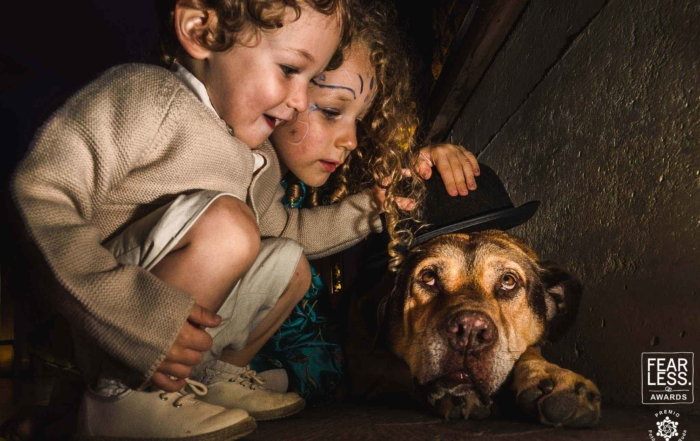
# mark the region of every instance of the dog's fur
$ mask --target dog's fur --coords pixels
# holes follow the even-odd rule
[[[351,308],[349,327],[350,335],[346,350],[355,391],[369,396],[412,389],[415,396],[445,418],[481,418],[489,415],[493,396],[508,384],[522,410],[536,417],[544,424],[585,427],[597,424],[600,416],[600,392],[590,380],[543,360],[538,347],[548,339],[552,342],[563,333],[575,317],[581,294],[580,284],[567,272],[551,263],[539,261],[536,254],[521,240],[499,230],[472,234],[450,234],[436,238],[410,251],[394,280],[389,276],[374,290],[357,297]]]

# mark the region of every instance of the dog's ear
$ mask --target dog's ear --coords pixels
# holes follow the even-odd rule
[[[582,294],[582,287],[580,282],[571,274],[565,269],[550,261],[544,261],[539,263],[541,270],[540,276],[543,284],[546,309],[547,333],[547,339],[552,342],[559,340],[574,322],[579,308]]]
[[[394,293],[393,289],[390,293],[382,298],[377,308],[376,316],[377,324],[376,331],[373,342],[373,348],[380,346],[388,346],[388,323],[387,310],[389,306],[390,299]]]
[[[376,310],[376,316],[377,324],[374,342],[374,346],[380,345],[389,348],[389,330],[392,314],[396,314],[396,302],[401,302],[405,295],[407,288],[407,281],[408,277],[406,268],[403,264],[395,275],[388,273],[384,280],[389,283],[384,285],[383,293],[389,293],[381,297]]]
[[[381,298],[376,311],[377,326],[373,347],[384,347],[389,348],[389,331],[391,315],[394,309],[393,305],[400,293],[398,285],[398,276],[393,288],[385,295]]]

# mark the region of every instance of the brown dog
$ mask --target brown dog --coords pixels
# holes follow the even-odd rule
[[[389,276],[377,289],[358,298],[351,309],[349,328],[351,333],[346,349],[354,391],[372,396],[382,393],[413,389],[414,394],[433,410],[448,419],[481,418],[489,415],[493,395],[509,387],[522,410],[548,425],[575,427],[588,427],[597,424],[600,417],[600,394],[595,384],[579,375],[543,360],[538,348],[547,338],[553,340],[566,329],[575,316],[581,293],[580,284],[564,270],[550,263],[540,262],[535,254],[523,241],[500,231],[491,230],[483,233],[444,235],[410,250],[394,282]],[[376,347],[370,342],[373,334],[379,336]],[[381,352],[382,342],[389,351]]]

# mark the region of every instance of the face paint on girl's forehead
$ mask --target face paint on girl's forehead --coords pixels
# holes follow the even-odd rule
[[[338,89],[342,89],[347,90],[352,93],[354,99],[357,99],[357,92],[353,87],[340,84],[321,84],[327,82],[327,77],[325,73],[324,72],[311,81],[313,84],[321,88]],[[344,73],[348,80],[349,85],[353,82],[354,75],[357,75],[359,82],[359,95],[361,95],[365,92],[364,87],[365,78],[361,74],[353,72],[352,73],[341,67],[338,71]],[[372,82],[371,86],[373,87],[373,83],[374,77],[371,77]],[[365,97],[364,102],[368,102],[368,97]],[[369,72],[366,72],[366,77],[369,77]]]
[[[320,79],[319,77],[317,82],[317,79],[312,79],[311,82],[316,86],[321,88],[336,89],[342,89],[347,90],[352,93],[354,99],[357,99],[355,90],[351,88],[346,86],[336,85],[323,84],[319,83]]]

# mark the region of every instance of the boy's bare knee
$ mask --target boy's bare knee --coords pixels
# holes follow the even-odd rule
[[[260,246],[260,235],[256,219],[251,209],[239,199],[228,196],[220,196],[213,202],[196,222],[192,229],[191,243],[197,242],[209,248],[212,252],[218,254],[217,258],[224,258],[228,256],[252,265],[259,252]]]
[[[208,218],[210,222],[220,223],[223,228],[233,226],[247,228],[248,232],[255,233],[251,235],[259,239],[259,232],[257,222],[254,214],[250,208],[241,200],[230,195],[221,196],[214,200],[203,214],[202,218]]]
[[[295,297],[299,300],[301,300],[309,289],[311,284],[311,269],[308,261],[304,254],[302,254],[294,274],[290,283],[290,287]]]

